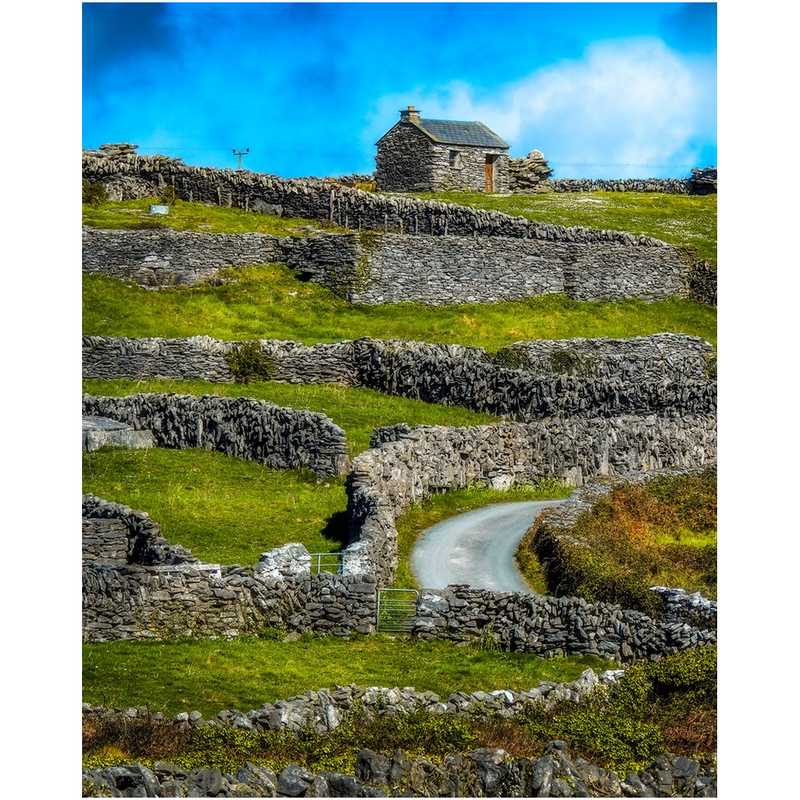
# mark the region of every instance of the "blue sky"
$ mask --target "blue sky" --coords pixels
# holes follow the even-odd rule
[[[399,109],[414,104],[426,118],[480,120],[511,144],[512,157],[541,149],[558,177],[683,177],[694,166],[716,165],[716,3],[83,3],[82,146],[91,149],[108,142],[135,142],[142,154],[164,153],[201,166],[236,167],[234,151],[249,148],[243,167],[286,177],[372,172],[376,141],[397,121]]]

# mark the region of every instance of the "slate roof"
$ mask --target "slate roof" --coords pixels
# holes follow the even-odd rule
[[[477,121],[472,122],[424,119],[420,119],[415,123],[434,140],[443,143],[482,147],[507,148],[511,146],[503,140],[482,123]]]
[[[503,140],[482,123],[477,121],[472,122],[424,119],[423,118],[407,120],[437,143],[479,147],[504,148],[510,148],[509,144]],[[380,143],[386,137],[386,133],[376,144]],[[398,121],[392,130],[402,123]]]

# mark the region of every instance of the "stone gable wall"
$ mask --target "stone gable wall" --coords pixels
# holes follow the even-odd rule
[[[430,190],[435,183],[432,169],[433,155],[435,146],[427,136],[414,126],[398,123],[384,136],[377,147],[375,180],[379,189],[389,191],[421,191]]]
[[[350,465],[344,431],[323,414],[288,408],[249,398],[225,398],[212,395],[137,394],[124,397],[105,397],[83,396],[83,414],[106,417],[124,422],[139,430],[146,429],[152,432],[157,446],[178,449],[193,447],[219,451],[228,455],[250,459],[276,469],[292,469],[308,467],[322,477],[346,473]]]

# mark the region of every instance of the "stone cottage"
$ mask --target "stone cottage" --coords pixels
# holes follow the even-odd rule
[[[509,145],[481,122],[470,122],[424,119],[420,117],[420,111],[410,106],[400,112],[400,119],[376,144],[376,181],[378,189],[398,192],[415,191],[466,190],[488,192],[507,192],[509,188]]]

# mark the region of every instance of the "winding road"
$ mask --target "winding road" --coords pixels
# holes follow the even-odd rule
[[[564,500],[514,502],[492,505],[450,518],[424,531],[411,554],[411,568],[420,586],[430,589],[442,589],[451,584],[464,584],[477,588],[534,594],[515,566],[514,555],[519,542],[541,511]]]

